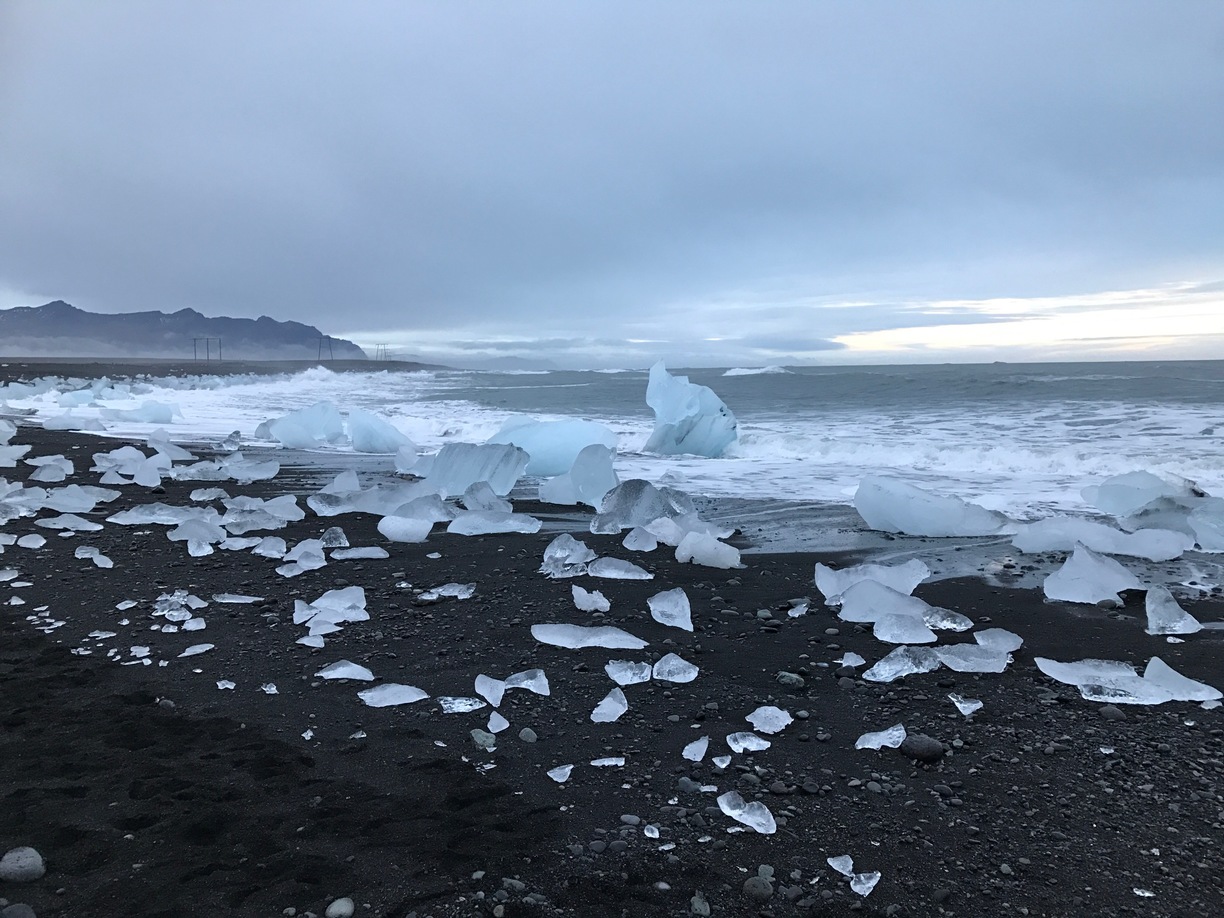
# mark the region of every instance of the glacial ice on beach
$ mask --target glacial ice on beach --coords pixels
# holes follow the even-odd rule
[[[572,597],[575,605],[580,611],[595,612],[608,612],[611,604],[601,591],[588,591],[577,585],[572,585]]]
[[[587,572],[590,576],[605,579],[641,580],[648,580],[653,579],[654,575],[637,565],[617,558],[603,557],[590,562],[587,567]]]
[[[704,736],[687,744],[683,749],[681,754],[684,759],[689,761],[698,762],[702,761],[708,749],[709,743],[709,736]]]
[[[1120,591],[1144,589],[1135,575],[1113,559],[1099,554],[1081,544],[1077,543],[1071,556],[1061,567],[1046,578],[1043,589],[1047,598],[1052,600],[1086,604],[1108,602],[1121,605]]]
[[[1085,699],[1100,702],[1154,705],[1172,701],[1204,702],[1224,697],[1218,690],[1203,683],[1192,680],[1173,670],[1158,657],[1151,658],[1142,676],[1138,675],[1131,664],[1119,661],[1090,659],[1067,663],[1036,657],[1035,662],[1039,670],[1056,681],[1076,686]]]
[[[422,457],[413,470],[414,474],[422,475],[428,488],[446,497],[462,495],[472,485],[481,481],[486,482],[497,496],[506,497],[524,472],[530,458],[522,448],[507,444],[447,443],[433,456]]]
[[[837,570],[820,563],[815,563],[815,584],[825,598],[826,605],[833,606],[840,604],[841,594],[860,581],[869,580],[882,584],[898,592],[908,595],[921,583],[929,577],[931,572],[926,563],[918,559],[912,559],[902,564],[892,565],[865,563]]]
[[[744,718],[753,726],[756,731],[770,735],[778,733],[795,720],[787,711],[774,706],[768,705],[759,707]]]
[[[574,767],[571,763],[566,765],[558,766],[548,770],[546,775],[557,783],[565,783],[569,778]]]
[[[1003,673],[1011,660],[1007,652],[975,644],[962,644],[935,646],[934,651],[943,665],[956,672],[987,673]]]
[[[508,513],[513,512],[513,506],[510,501],[497,496],[486,481],[480,481],[474,483],[467,488],[459,499],[460,502],[465,509],[473,511],[492,511]]]
[[[634,527],[622,541],[622,545],[628,550],[646,552],[654,551],[658,547],[659,541],[655,535],[643,527]]]
[[[878,750],[882,748],[899,748],[907,736],[907,731],[903,724],[898,724],[881,731],[863,733],[855,742],[855,749],[871,749]]]
[[[426,601],[432,601],[444,598],[453,598],[457,600],[465,600],[471,598],[475,593],[476,583],[465,583],[451,582],[424,591],[417,597]]]
[[[395,706],[413,703],[430,697],[426,692],[414,686],[395,683],[386,683],[358,692],[358,697],[369,707],[384,707]]]
[[[625,696],[621,688],[617,687],[611,690],[598,704],[590,716],[590,720],[597,723],[615,722],[628,710],[628,704]]]
[[[406,446],[415,448],[410,439],[386,420],[370,412],[359,409],[352,409],[349,413],[347,425],[349,438],[353,449],[358,452],[376,454],[395,454]]]
[[[572,578],[586,573],[588,563],[596,559],[596,553],[583,542],[576,539],[568,533],[562,533],[553,539],[545,549],[540,571],[553,579]]]
[[[478,698],[454,696],[440,696],[436,699],[443,714],[469,713],[486,707],[486,702]]]
[[[522,689],[544,697],[550,696],[551,692],[548,680],[543,670],[538,668],[534,668],[507,676],[505,680],[506,690]]]
[[[580,503],[599,509],[606,494],[620,483],[613,466],[615,450],[600,444],[593,444],[586,447],[578,454],[569,470],[541,484],[538,498],[543,502],[561,505],[575,505]]]
[[[1010,653],[1020,648],[1023,644],[1023,639],[1016,633],[1000,628],[990,628],[974,631],[974,639],[979,645],[989,649],[1005,653]]]
[[[467,536],[509,533],[520,533],[531,534],[539,531],[543,522],[539,519],[525,514],[494,511],[463,511],[455,516],[447,528],[448,533]]]
[[[1081,494],[1087,503],[1115,517],[1132,517],[1147,511],[1176,507],[1190,509],[1203,494],[1191,480],[1172,477],[1168,480],[1144,469],[1114,476],[1097,485],[1088,486],[1082,489]]]
[[[1148,589],[1145,600],[1145,608],[1147,621],[1146,632],[1152,635],[1170,635],[1196,633],[1202,629],[1202,624],[1180,606],[1167,588],[1156,584]]]
[[[620,660],[608,661],[604,668],[608,676],[621,687],[650,681],[652,677],[652,665],[644,662],[640,663]]]
[[[105,408],[101,410],[100,414],[103,419],[153,424],[172,424],[175,417],[181,417],[182,413],[178,405],[173,403],[164,403],[153,400],[144,400],[138,408],[126,409]]]
[[[763,751],[771,747],[771,742],[762,738],[751,732],[742,731],[729,734],[725,737],[727,744],[736,754]]]
[[[841,603],[838,616],[842,621],[862,623],[875,623],[885,616],[896,615],[910,616],[921,621],[934,612],[944,612],[918,598],[898,591],[875,580],[860,580],[844,590],[840,595]]]
[[[373,681],[374,677],[372,672],[367,668],[347,660],[340,660],[318,671],[314,675],[318,678],[336,680]]]
[[[652,522],[661,518],[671,518],[695,512],[693,501],[687,494],[668,487],[657,488],[649,482],[641,479],[627,479],[611,489],[604,497],[599,511],[590,524],[591,532],[597,534],[617,534],[623,530],[638,527],[648,528]]]
[[[717,799],[720,810],[729,817],[761,834],[774,834],[776,830],[776,822],[772,814],[766,806],[757,800],[747,804],[739,793],[732,791],[720,795]]]
[[[377,526],[378,532],[391,541],[405,543],[416,543],[424,541],[432,529],[433,523],[429,520],[391,516],[386,516],[379,520]]]
[[[950,693],[948,697],[960,713],[967,717],[971,716],[983,707],[983,702],[977,699],[969,699],[955,693]]]
[[[718,540],[712,536],[701,532],[688,532],[676,548],[675,557],[679,563],[693,563],[702,566],[720,569],[734,569],[742,567],[739,550]]]
[[[180,658],[185,658],[199,655],[215,649],[215,645],[210,643],[204,643],[190,646],[183,651],[177,656]]]
[[[1188,528],[1192,531],[1202,551],[1215,553],[1224,552],[1224,499],[1213,497],[1203,500],[1187,517]]]
[[[686,376],[674,376],[668,373],[663,362],[659,360],[650,371],[645,401],[655,412],[655,427],[645,447],[646,451],[668,455],[691,454],[713,458],[720,457],[737,439],[737,423],[734,415],[722,400],[708,387],[691,383]]]
[[[883,642],[897,644],[921,644],[934,643],[938,638],[924,623],[921,617],[905,614],[884,614],[877,618],[873,627],[873,637]]]
[[[255,438],[276,440],[286,447],[297,449],[314,449],[339,442],[344,438],[344,422],[334,403],[325,400],[289,413],[279,418],[269,420],[259,424],[254,433]]]
[[[905,676],[929,672],[938,669],[942,664],[935,650],[929,647],[902,645],[895,648],[887,655],[863,673],[864,681],[888,683]]]
[[[541,477],[559,476],[571,470],[581,453],[592,445],[600,446],[609,453],[617,446],[617,435],[601,423],[580,419],[568,419],[552,421],[539,421],[527,418],[515,418],[505,422],[500,430],[485,442],[492,444],[512,444],[526,451],[530,457],[525,474]]]
[[[661,624],[693,632],[690,603],[686,593],[681,587],[670,590],[658,593],[648,598],[648,606],[653,619]]]
[[[538,642],[568,649],[598,648],[638,650],[647,646],[647,642],[613,626],[583,626],[568,624],[538,624],[531,627],[532,637]]]
[[[477,674],[474,683],[474,691],[495,708],[500,706],[506,687],[504,680],[495,679],[484,674]]]
[[[48,529],[79,532],[87,532],[99,531],[104,528],[99,524],[82,518],[74,514],[62,514],[57,516],[36,520],[35,525]]]
[[[1165,561],[1177,558],[1193,546],[1194,540],[1185,533],[1161,529],[1144,529],[1129,533],[1095,521],[1070,517],[1052,517],[1022,526],[1011,543],[1021,551],[1028,553],[1059,551],[1072,551],[1077,543],[1099,553],[1143,558],[1152,561]]]
[[[965,537],[995,535],[1008,529],[1013,522],[1003,515],[953,496],[937,495],[902,481],[881,476],[868,476],[860,483],[854,499],[855,508],[868,526],[874,530],[921,536],[944,537]]]
[[[673,653],[668,653],[652,666],[652,677],[656,680],[677,683],[690,683],[698,677],[699,668]]]

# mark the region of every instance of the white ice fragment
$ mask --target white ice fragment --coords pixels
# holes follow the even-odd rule
[[[475,511],[492,511],[508,513],[513,512],[513,507],[510,501],[504,499],[495,494],[487,482],[479,481],[467,487],[459,501],[465,509]]]
[[[590,523],[590,532],[598,534],[615,534],[627,529],[642,527],[652,532],[661,542],[665,540],[652,524],[661,519],[667,520],[694,512],[695,507],[691,498],[679,491],[667,487],[657,488],[651,483],[641,479],[631,479],[622,482],[605,495],[599,512]],[[677,544],[684,532],[677,530],[677,539],[667,544]]]
[[[983,707],[983,702],[976,699],[969,699],[955,693],[950,693],[948,697],[962,715],[969,717]]]
[[[599,510],[605,495],[620,482],[614,469],[615,449],[601,444],[592,444],[583,448],[577,455],[569,469],[545,482],[539,487],[539,498],[542,502],[561,505],[585,504]],[[527,472],[533,475],[532,468],[535,460],[534,455]]]
[[[872,563],[859,564],[839,571],[820,563],[815,564],[815,584],[825,597],[826,604],[832,606],[840,604],[842,593],[855,584],[863,580],[872,580],[906,595],[912,594],[915,587],[930,576],[930,568],[919,559],[912,559],[900,565],[887,565]]]
[[[934,651],[943,665],[956,672],[993,673],[1002,673],[1012,659],[1007,652],[975,644],[962,644],[936,646]]]
[[[608,579],[643,580],[653,579],[654,575],[637,565],[617,558],[603,557],[592,561],[587,568],[587,572],[590,576]]]
[[[1127,569],[1111,558],[1099,554],[1081,544],[1077,544],[1071,557],[1056,571],[1047,577],[1044,584],[1044,591],[1047,598],[1053,600],[1089,604],[1105,602],[1121,605],[1120,590],[1144,589],[1139,580]]]
[[[739,550],[722,542],[708,534],[700,532],[688,532],[676,548],[675,556],[677,561],[683,563],[692,563],[702,566],[720,569],[732,569],[742,567]]]
[[[794,718],[785,710],[771,705],[759,707],[744,718],[753,726],[756,731],[770,735],[778,733],[793,722]]]
[[[1192,481],[1178,478],[1167,480],[1147,471],[1136,471],[1114,476],[1097,485],[1082,488],[1081,494],[1088,503],[1115,517],[1125,517],[1134,516],[1147,510],[1174,507],[1189,508],[1201,494]]]
[[[869,528],[880,531],[939,537],[994,535],[1008,529],[1013,523],[1004,515],[954,497],[934,494],[902,481],[881,476],[868,476],[862,480],[854,498],[854,506]]]
[[[657,548],[659,541],[655,535],[642,527],[634,527],[626,536],[622,542],[623,547],[632,551],[650,552]]]
[[[1064,663],[1037,656],[1034,661],[1040,671],[1057,681],[1076,686],[1084,699],[1103,703],[1149,705],[1161,704],[1173,700],[1173,692],[1156,682],[1147,680],[1139,676],[1131,665],[1124,662],[1092,659]]]
[[[989,649],[1005,653],[1010,653],[1020,648],[1024,640],[1016,633],[1000,628],[990,628],[974,632],[975,641],[980,645]]]
[[[1202,630],[1202,624],[1180,606],[1167,588],[1157,585],[1149,588],[1146,595],[1145,604],[1147,620],[1146,633],[1153,635],[1170,635],[1195,633]]]
[[[220,680],[216,683],[218,690],[233,690],[237,684],[230,680]]]
[[[46,540],[43,536],[32,533],[19,537],[16,542],[17,546],[22,548],[35,550],[41,548],[46,545]]]
[[[223,604],[251,604],[263,601],[264,597],[251,596],[239,594],[221,593],[223,594],[214,594],[212,597],[213,601]]]
[[[922,622],[927,614],[934,608],[921,599],[896,590],[876,580],[859,580],[840,593],[841,606],[837,616],[845,622],[873,623],[886,615],[898,614],[911,616]]]
[[[265,694],[272,695],[279,694],[277,687],[274,683],[269,682],[261,685],[261,689]]]
[[[377,454],[396,454],[401,448],[414,446],[410,439],[386,420],[372,413],[359,409],[352,409],[349,413],[347,426],[349,438],[353,449],[358,452]]]
[[[332,551],[330,557],[334,560],[383,559],[389,558],[389,553],[381,547],[373,547],[360,547],[340,548]]]
[[[901,723],[881,731],[863,733],[855,743],[855,749],[865,749],[898,748],[905,741],[907,734],[905,727]]]
[[[828,857],[826,861],[829,866],[837,872],[848,878],[853,876],[854,872],[854,864],[853,859],[849,854],[833,857]]]
[[[428,698],[429,694],[414,686],[395,683],[386,683],[358,692],[358,697],[369,707],[387,707],[414,703]]]
[[[546,772],[548,777],[558,783],[565,783],[570,777],[574,766],[570,763],[552,768]]]
[[[611,679],[619,685],[624,686],[650,681],[652,674],[651,664],[645,662],[641,663],[619,660],[608,661],[605,667],[605,671]]]
[[[190,632],[205,630],[206,626],[206,621],[202,618],[196,617],[185,621],[181,626],[183,631]]]
[[[441,696],[437,698],[443,714],[469,713],[486,707],[486,702],[480,699],[471,697]]]
[[[510,726],[509,721],[497,711],[493,711],[490,715],[487,724],[488,732],[495,734],[502,732]]]
[[[334,405],[327,401],[320,401],[308,407],[291,412],[279,418],[266,421],[260,424],[255,431],[256,438],[277,440],[286,447],[297,449],[312,449],[341,441],[344,436],[343,419]]]
[[[539,624],[531,626],[532,637],[539,642],[569,649],[596,647],[636,650],[645,647],[649,643],[618,628],[610,626],[583,626],[567,624]]]
[[[491,444],[512,444],[526,451],[530,458],[525,470],[526,474],[542,477],[560,476],[573,468],[585,451],[595,446],[609,453],[617,446],[617,435],[601,423],[580,419],[568,419],[552,421],[539,421],[528,418],[511,418],[487,442]]]
[[[721,399],[708,387],[691,383],[687,377],[669,375],[663,362],[659,361],[651,368],[646,395],[647,404],[655,411],[655,428],[644,449],[666,455],[689,454],[718,458],[737,438],[737,426],[735,416]]]
[[[658,593],[648,598],[648,604],[652,618],[661,624],[693,632],[690,603],[686,593],[681,587],[670,590]]]
[[[474,691],[494,707],[498,707],[502,700],[507,684],[501,680],[495,679],[484,674],[478,674],[475,679]]]
[[[699,668],[673,653],[668,653],[652,666],[652,677],[657,680],[678,683],[690,683],[698,677]]]
[[[502,497],[507,495],[524,472],[530,457],[523,449],[507,444],[447,443],[434,457],[421,457],[411,471],[424,475],[427,487],[445,497],[463,495],[472,484],[485,481],[495,494]]]
[[[703,759],[706,754],[709,743],[709,736],[702,736],[702,737],[687,744],[682,751],[682,757],[688,761],[699,762]]]
[[[853,892],[864,897],[868,896],[874,889],[881,878],[881,873],[877,871],[857,873],[850,879],[850,886]]]
[[[394,542],[415,543],[424,541],[431,531],[433,524],[432,520],[393,516],[384,516],[377,524],[378,531],[387,539]]]
[[[940,667],[941,661],[933,649],[928,647],[900,645],[862,674],[864,680],[874,682],[890,682],[905,676],[932,671]]]
[[[719,755],[721,756],[716,756],[711,759],[712,764],[718,769],[726,769],[731,764],[732,757],[728,755]]]
[[[622,756],[610,756],[608,757],[603,757],[590,761],[590,765],[596,767],[623,767],[626,759]]]
[[[601,591],[589,591],[575,584],[572,588],[572,595],[575,606],[581,611],[594,612],[608,612],[611,604]]]
[[[766,806],[757,800],[747,804],[739,793],[732,791],[720,795],[717,799],[720,810],[729,817],[761,834],[772,834],[776,832],[776,822],[772,814]]]
[[[444,598],[453,598],[457,600],[465,600],[470,598],[475,594],[476,584],[472,583],[463,584],[455,582],[450,582],[422,592],[419,598],[426,601],[432,601]]]
[[[76,532],[99,531],[103,528],[101,524],[82,518],[74,514],[63,514],[38,520],[34,524],[48,529]]]
[[[726,738],[726,742],[733,752],[738,753],[763,751],[771,746],[771,742],[762,738],[751,732],[744,731],[729,734]]]
[[[178,655],[179,658],[190,657],[202,654],[214,649],[215,645],[208,643],[191,645]]]
[[[1168,561],[1179,557],[1194,545],[1194,539],[1185,533],[1163,529],[1144,529],[1129,533],[1095,521],[1072,517],[1052,517],[1024,525],[1013,538],[1013,545],[1021,551],[1028,553],[1059,551],[1072,551],[1078,543],[1098,553],[1136,557],[1154,561]]]
[[[1144,681],[1168,691],[1176,701],[1200,702],[1218,700],[1224,697],[1220,690],[1206,684],[1188,678],[1170,667],[1159,657],[1152,657],[1144,670],[1143,677]]]
[[[463,511],[457,515],[447,528],[448,533],[468,536],[479,535],[509,533],[533,534],[540,530],[542,522],[537,518],[524,514],[495,511]]]
[[[522,689],[544,697],[550,696],[551,690],[546,675],[542,669],[535,668],[508,676],[505,681],[505,690]]]
[[[593,722],[599,723],[614,722],[628,710],[627,700],[621,688],[617,687],[611,690],[599,703],[591,713],[590,718]]]
[[[555,579],[579,576],[586,573],[588,562],[595,560],[597,554],[585,544],[567,533],[563,533],[552,540],[545,550],[540,572]]]
[[[845,652],[842,657],[834,661],[841,666],[856,667],[863,665],[866,661],[863,657],[856,653],[852,652]]]
[[[926,644],[935,642],[938,638],[924,623],[922,618],[906,614],[885,614],[878,617],[873,628],[873,634],[876,639],[884,642],[896,644]]]
[[[314,675],[318,678],[333,680],[342,679],[360,681],[373,681],[374,677],[372,672],[367,668],[347,660],[340,660],[318,671]]]

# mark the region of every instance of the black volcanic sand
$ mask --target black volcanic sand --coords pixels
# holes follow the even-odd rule
[[[370,516],[308,517],[274,533],[294,542],[340,524],[352,545],[386,546],[387,560],[337,561],[289,580],[274,572],[278,562],[238,551],[194,559],[159,526],[117,526],[64,539],[21,518],[2,531],[47,535],[43,549],[8,548],[0,560],[30,586],[1,583],[0,627],[0,850],[29,844],[45,855],[48,874],[32,884],[0,884],[0,897],[30,904],[40,916],[321,915],[335,897],[353,896],[359,916],[541,915],[622,916],[745,915],[877,915],[1212,916],[1224,914],[1224,716],[1188,703],[1128,709],[1120,720],[1036,671],[1033,655],[1145,661],[1155,654],[1192,678],[1224,684],[1224,631],[1205,631],[1176,644],[1143,633],[1142,595],[1115,611],[1044,603],[1039,595],[962,580],[921,585],[916,594],[1026,639],[1005,675],[925,674],[888,684],[866,683],[831,662],[851,650],[874,662],[888,650],[862,628],[837,621],[813,590],[811,555],[747,555],[744,570],[724,571],[678,564],[663,550],[636,556],[610,537],[583,537],[596,551],[640,562],[656,575],[652,581],[551,581],[536,572],[551,534],[465,538],[437,531],[422,545],[387,544]],[[492,711],[443,715],[435,698],[398,708],[369,709],[355,695],[365,684],[314,679],[315,671],[342,658],[368,666],[379,679],[418,685],[432,695],[473,695],[473,678],[542,667],[552,696],[508,691],[499,711],[511,722],[492,754],[477,749],[469,735]],[[625,688],[631,709],[616,723],[594,724],[588,714],[613,685],[601,668],[610,659],[655,660],[671,650],[700,666],[702,674],[690,684],[649,683]],[[292,603],[349,584],[365,587],[371,621],[348,624],[319,651],[297,645]],[[545,622],[616,624],[652,642],[644,651],[564,650],[535,643],[529,626]],[[799,717],[762,753],[736,756],[726,773],[710,764],[749,711],[774,703]],[[936,764],[919,764],[895,750],[854,750],[858,735],[900,722],[945,744]],[[35,444],[31,456],[63,453],[76,461],[75,483],[97,483],[89,456],[115,444],[22,427],[13,442]],[[153,600],[177,588],[209,601],[204,632],[151,632]],[[734,832],[705,784],[763,801],[778,818],[776,835]],[[646,597],[679,585],[691,597],[696,634],[660,626],[647,614]],[[163,494],[131,486],[92,519],[152,500],[187,505],[191,490],[215,483],[166,481]],[[825,860],[846,853],[884,876],[868,899],[859,898]],[[576,611],[569,596],[572,582],[608,595],[613,611],[602,617]],[[476,583],[474,598],[421,604],[418,591],[452,581]],[[117,665],[105,650],[148,644],[153,665]],[[744,883],[763,868],[773,876],[767,901],[749,899]],[[984,701],[984,709],[966,720],[947,699],[951,691]],[[277,481],[250,486],[220,483],[231,495],[273,496]],[[1201,621],[1224,620],[1224,601],[1189,604]],[[681,759],[685,743],[711,736],[704,763]],[[115,562],[103,570],[72,552],[94,545]],[[222,591],[265,597],[253,606],[211,602]],[[789,600],[810,596],[812,613],[791,619]],[[576,764],[565,785],[546,777],[548,768]],[[624,768],[593,768],[588,761],[625,755]],[[202,641],[216,649],[185,660],[176,654]],[[778,684],[780,670],[803,676],[802,689]],[[24,480],[30,465],[3,472]]]

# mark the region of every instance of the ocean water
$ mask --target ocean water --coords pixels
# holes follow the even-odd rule
[[[955,494],[1023,520],[1059,513],[1090,514],[1079,489],[1112,475],[1141,468],[1192,479],[1212,493],[1224,494],[1224,361],[960,365],[671,371],[713,388],[738,417],[739,441],[722,459],[654,456],[642,451],[653,427],[653,414],[645,403],[646,370],[491,373],[462,371],[333,373],[322,367],[291,375],[147,380],[135,400],[106,400],[72,409],[81,416],[96,415],[101,407],[135,407],[143,398],[176,403],[183,416],[167,428],[178,441],[216,440],[237,429],[248,439],[261,421],[326,398],[342,409],[361,408],[381,413],[427,451],[453,441],[483,442],[510,419],[580,417],[603,422],[619,435],[618,473],[680,488],[704,499],[711,515],[739,522],[762,543],[853,547],[862,541],[849,502],[864,475],[887,474],[939,492]],[[0,390],[12,405],[48,415],[63,412],[63,387],[23,399]],[[156,425],[108,421],[110,434],[144,436]],[[327,467],[326,453],[313,459]]]

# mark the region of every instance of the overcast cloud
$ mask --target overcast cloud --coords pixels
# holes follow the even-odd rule
[[[662,354],[678,365],[1005,356],[1011,328],[1037,321],[1037,341],[1021,354],[1057,356],[1118,356],[1089,337],[1129,336],[1129,354],[1197,356],[1194,343],[1160,336],[1164,318],[1193,303],[1208,335],[1224,331],[1224,8],[1213,2],[689,2],[425,3],[207,2],[4,2],[0,16],[0,305],[33,305],[55,297],[101,312],[192,307],[206,313],[297,319],[333,333],[437,359],[470,354],[537,356],[562,365],[636,365]],[[1068,310],[1107,311],[1138,298],[1140,322],[1067,342],[1055,306],[1026,308],[1025,301],[1067,298]]]

